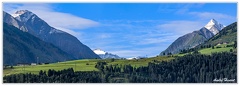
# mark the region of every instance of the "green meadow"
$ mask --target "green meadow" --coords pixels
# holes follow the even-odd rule
[[[227,47],[227,45],[231,45],[234,43],[229,43],[231,44],[222,44],[214,46],[214,48],[210,47],[212,48],[207,48],[201,49],[198,51],[202,54],[206,54],[209,55],[213,53],[220,52],[230,52],[231,48],[234,52],[235,51],[237,50],[232,47]],[[183,54],[177,54],[173,56],[183,56],[189,53],[185,53]],[[192,53],[191,51],[190,53]],[[220,48],[217,48],[218,47]]]
[[[161,56],[152,58],[138,59],[129,60],[119,59],[114,59],[114,61],[110,59],[100,60],[102,59],[89,59],[77,60],[62,62],[48,64],[42,65],[35,65],[17,66],[13,66],[13,69],[4,69],[3,73],[5,74],[3,75],[7,75],[21,73],[32,73],[36,74],[39,73],[40,70],[48,71],[49,69],[60,70],[69,68],[73,68],[76,71],[97,71],[99,70],[95,68],[95,64],[99,61],[106,61],[108,65],[123,65],[130,64],[135,67],[143,66],[147,66],[148,62],[150,62],[154,60],[159,61],[168,61],[174,59],[173,57]]]

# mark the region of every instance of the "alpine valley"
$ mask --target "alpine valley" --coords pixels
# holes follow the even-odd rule
[[[176,15],[170,11],[165,10],[162,12],[161,4],[159,5],[157,14],[161,13],[161,17],[166,17],[166,20],[161,20],[156,16],[149,16],[155,13],[147,7],[153,5],[136,4],[140,6],[126,3],[117,5],[111,3],[105,4],[100,3],[88,4],[83,4],[75,4],[70,6],[71,10],[64,10],[70,14],[62,12],[66,21],[72,24],[77,22],[69,22],[75,18],[87,19],[99,22],[100,26],[75,30],[84,33],[83,38],[91,41],[86,43],[89,47],[84,44],[86,40],[79,40],[71,34],[55,28],[51,26],[44,20],[39,17],[34,13],[28,10],[19,10],[12,14],[3,11],[3,83],[237,83],[238,78],[237,73],[237,21],[228,16],[226,20],[219,19],[219,14],[215,12],[211,18],[199,19],[195,19],[196,17],[187,18],[190,22],[195,20],[199,23],[207,24],[190,32],[180,37],[176,37],[174,42],[169,43],[169,41],[165,43],[161,38],[163,36],[167,38],[172,35],[160,33],[163,29],[155,26],[164,23],[172,27],[179,26],[189,27],[189,25],[168,24],[169,21],[182,22],[183,21],[175,21],[182,18],[186,19],[185,15]],[[169,45],[166,49],[162,51],[159,45],[160,41],[165,45]],[[219,11],[229,12],[229,10],[223,10],[215,9]],[[68,7],[70,3],[66,5],[60,5],[58,6]],[[155,52],[152,56],[144,53],[152,53]],[[207,16],[214,13],[206,12]],[[189,11],[195,8],[189,6]],[[109,6],[107,11],[104,6]],[[219,5],[211,3],[211,6]],[[121,9],[126,6],[129,9]],[[130,15],[124,15],[129,13],[135,13]],[[71,7],[79,6],[78,9]],[[66,9],[59,7],[58,10]],[[217,19],[225,22],[218,22]],[[178,32],[171,31],[173,34]],[[87,9],[89,7],[95,10]],[[191,12],[194,14],[199,12]],[[222,14],[220,17],[226,16]],[[221,5],[226,4],[221,2]],[[224,24],[230,24],[225,26]],[[146,40],[148,38],[152,40]],[[136,40],[140,38],[140,41]],[[181,27],[180,29],[185,29]]]

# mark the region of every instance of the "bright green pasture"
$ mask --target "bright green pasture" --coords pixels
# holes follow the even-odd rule
[[[42,65],[38,65],[32,66],[33,65],[25,66],[14,66],[14,68],[12,69],[4,69],[4,75],[7,75],[21,73],[35,73],[35,74],[39,73],[40,70],[42,70],[46,71],[50,69],[59,70],[70,68],[72,68],[76,71],[97,71],[99,70],[95,68],[95,64],[99,61],[100,61],[100,59],[86,59],[82,60],[77,60],[62,62],[55,63]],[[168,61],[175,58],[171,57],[161,56],[162,57],[157,57],[149,58],[134,60],[124,60],[116,59],[113,61],[110,60],[112,59],[101,60],[102,61],[106,61],[108,65],[124,65],[129,64],[135,67],[143,66],[147,66],[148,62],[150,62],[154,60],[159,61]]]

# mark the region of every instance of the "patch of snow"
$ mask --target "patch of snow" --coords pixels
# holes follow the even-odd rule
[[[29,19],[34,15],[33,13],[27,10],[18,10],[20,11],[16,11],[15,14],[12,14],[13,17],[20,21],[25,22]],[[21,16],[22,15],[24,16]]]
[[[106,52],[100,49],[97,49],[93,50],[95,54],[106,54]]]
[[[215,35],[221,30],[225,27],[224,26],[216,21],[215,19],[211,19],[208,23],[208,24],[204,26],[204,27],[210,31]]]
[[[14,18],[20,16],[22,14],[11,14]]]

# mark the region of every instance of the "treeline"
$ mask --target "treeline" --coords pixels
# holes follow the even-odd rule
[[[103,61],[97,62],[96,67],[100,71],[89,71],[85,72],[81,71],[73,72],[75,71],[71,68],[59,71],[51,70],[47,72],[43,71],[40,71],[39,74],[29,74],[31,73],[23,74],[16,74],[3,77],[4,83],[53,83],[51,82],[58,83],[216,83],[220,82],[227,83],[237,83],[237,58],[236,54],[225,52],[221,53],[214,53],[211,55],[204,55],[197,53],[193,54],[189,54],[181,57],[175,57],[177,58],[168,62],[164,61],[160,62],[149,62],[147,66],[138,67],[134,67],[130,65],[111,65]],[[222,79],[223,81],[216,81]],[[225,82],[224,80],[229,80]]]
[[[235,79],[234,83],[236,83],[237,75],[237,56],[233,54],[229,53],[216,53],[211,55],[203,55],[199,54],[195,53],[197,54],[190,54],[171,61],[169,62],[162,62],[158,64],[153,63],[149,63],[147,67],[140,67],[136,69],[136,72],[141,75],[147,76],[149,77],[141,77],[135,76],[133,80],[133,82],[138,82],[138,80],[147,80],[141,82],[154,82],[173,83],[171,82],[180,83],[196,83],[203,82],[212,83],[214,79],[221,79],[226,78],[231,79]],[[143,78],[145,79],[140,79]]]
[[[74,72],[73,68],[70,68],[66,69],[58,71],[50,69],[47,72],[45,71],[40,70],[39,74],[33,74],[29,73],[23,74],[14,74],[6,76],[5,75],[3,79],[4,83],[100,83],[101,81],[99,74],[99,72],[94,71],[82,72],[84,71],[78,72]]]

